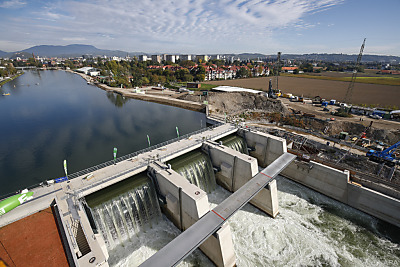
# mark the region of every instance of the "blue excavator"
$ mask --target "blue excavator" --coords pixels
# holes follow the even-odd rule
[[[390,166],[393,166],[400,163],[400,162],[399,158],[398,160],[395,155],[393,155],[396,150],[400,145],[400,142],[397,142],[397,143],[393,145],[382,151],[370,150],[367,152],[366,156],[368,156],[371,160],[383,163],[383,162]]]

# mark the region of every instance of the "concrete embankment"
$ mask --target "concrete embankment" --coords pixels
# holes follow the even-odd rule
[[[127,97],[139,100],[153,102],[161,104],[173,106],[190,110],[200,112],[206,112],[206,105],[190,101],[160,96],[137,93],[132,92],[133,88],[121,88],[111,87],[104,84],[96,83],[95,85],[100,88],[108,92],[113,92],[121,95]],[[88,82],[92,82],[92,77],[85,74],[81,73],[74,72],[68,69],[67,72],[78,74],[80,76]]]
[[[138,93],[134,93],[129,89],[117,88],[108,86],[103,84],[95,84],[100,88],[109,92],[114,92],[119,94],[125,97],[127,97],[140,100],[153,102],[161,104],[173,106],[199,112],[205,112],[206,106],[202,104],[190,101],[177,99],[167,97],[145,94]]]

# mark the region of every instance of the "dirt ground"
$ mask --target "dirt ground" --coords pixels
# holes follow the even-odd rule
[[[244,92],[235,92],[227,93],[209,92],[209,96],[201,96],[200,92],[195,92],[194,94],[182,93],[178,98],[178,99],[202,103],[207,100],[211,107],[212,113],[223,114],[226,112],[229,115],[238,113],[242,112],[246,110],[262,110],[272,112],[279,112],[283,114],[289,114],[289,110],[283,105],[281,101],[276,99],[271,99],[267,97],[262,95]]]
[[[332,116],[329,112],[321,111],[324,110],[320,107],[307,104],[303,104],[300,102],[292,102],[285,98],[279,98],[282,102],[285,105],[289,108],[293,108],[293,109],[302,111],[302,112],[315,114],[317,118],[325,120],[333,117],[338,121],[344,121],[351,122],[359,124],[360,123],[367,126],[371,120],[373,121],[373,127],[377,128],[395,130],[400,129],[400,122],[396,121],[384,120],[376,120],[370,118],[366,116],[355,115],[351,118],[341,117]],[[335,109],[338,107],[334,107],[333,109]],[[362,121],[359,121],[361,117]],[[333,107],[329,106],[331,109]]]
[[[343,101],[350,83],[346,82],[324,80],[301,78],[279,76],[279,88],[282,92],[291,93],[295,95],[314,97],[318,95],[328,100],[335,99],[339,101]],[[378,104],[382,107],[389,106],[395,106],[400,107],[400,86],[380,85],[371,84],[355,83],[352,95],[351,102],[358,104]],[[209,84],[236,86],[247,88],[268,90],[269,80],[273,77],[262,77],[260,78],[240,79],[232,80],[205,82]]]

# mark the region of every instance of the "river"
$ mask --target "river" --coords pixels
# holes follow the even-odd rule
[[[0,196],[51,179],[64,176],[63,160],[67,159],[69,174],[113,159],[113,147],[118,147],[118,157],[149,147],[147,135],[149,135],[151,146],[177,137],[176,126],[181,136],[205,127],[205,114],[174,107],[125,98],[113,93],[106,92],[94,86],[88,85],[80,76],[63,71],[27,71],[27,72],[14,80],[7,83],[0,88],[0,94],[10,93],[10,96],[0,96]]]

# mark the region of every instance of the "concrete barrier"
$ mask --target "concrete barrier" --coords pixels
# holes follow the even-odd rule
[[[373,187],[367,188],[361,185],[350,182],[350,173],[346,170],[342,171],[313,161],[308,162],[302,161],[293,161],[286,169],[281,172],[281,175],[308,187],[316,191],[341,202],[392,224],[396,226],[400,227],[400,200],[382,193],[376,191],[378,188]],[[256,157],[260,166],[264,167],[268,165],[279,156],[287,151],[286,140],[281,138],[260,132],[241,129],[239,132],[245,139],[249,148],[253,149],[249,155]]]
[[[294,161],[280,174],[284,176],[294,180],[297,182],[317,191],[334,199],[342,202],[347,204],[347,187],[349,180],[350,171],[343,171],[332,168],[316,162],[310,161],[311,162]]]
[[[210,156],[213,166],[217,168],[216,179],[217,183],[226,189],[231,192],[235,192],[255,176],[258,172],[258,168],[257,159],[222,145],[216,144],[218,143],[208,141],[203,144],[202,149],[205,152]],[[267,188],[262,189],[250,202],[250,203],[274,218],[279,212],[279,206],[278,202],[276,181],[272,181]]]
[[[164,213],[177,227],[183,231],[187,229],[196,222],[203,216],[210,211],[207,194],[202,190],[196,186],[190,183],[183,177],[171,169],[167,169],[167,166],[157,163],[151,163],[148,169],[156,180],[161,194],[166,198],[166,205],[161,207]],[[212,260],[216,266],[227,267],[235,266],[236,263],[229,224],[225,223],[216,233],[208,238],[200,247],[204,254]]]
[[[286,141],[285,139],[281,138],[268,134],[256,131],[244,129],[240,129],[237,134],[241,135],[245,139],[248,147],[252,149],[249,154],[257,159],[259,166],[264,168],[270,164],[274,161],[281,155],[287,152]]]

